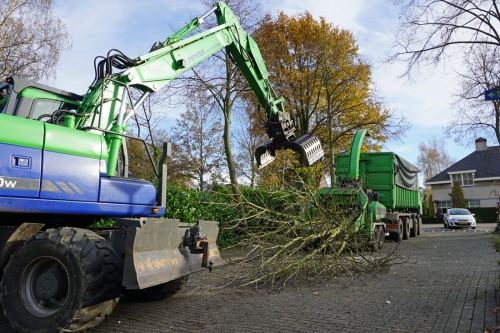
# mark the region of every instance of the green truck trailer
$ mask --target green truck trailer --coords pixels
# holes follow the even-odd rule
[[[324,202],[334,203],[339,206],[348,207],[355,212],[355,230],[362,233],[364,237],[369,239],[375,249],[380,249],[386,237],[398,242],[421,234],[422,229],[421,206],[418,177],[419,169],[393,152],[360,153],[362,142],[367,132],[366,129],[361,129],[355,134],[352,144],[350,154],[337,155],[335,158],[336,174],[334,187],[320,189],[319,193]]]

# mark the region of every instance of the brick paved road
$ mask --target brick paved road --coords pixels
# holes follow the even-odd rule
[[[487,229],[478,227],[476,231],[441,232],[442,228],[427,227],[423,235],[403,242],[399,250],[410,262],[391,269],[390,273],[374,277],[363,277],[352,282],[346,278],[338,278],[327,282],[304,286],[299,289],[290,287],[279,293],[267,293],[263,291],[243,292],[229,288],[210,291],[210,286],[215,285],[222,275],[232,274],[226,265],[210,274],[204,273],[192,277],[182,292],[168,299],[149,303],[132,303],[123,298],[112,315],[91,332],[249,332],[480,332],[484,332],[484,327],[493,328],[487,332],[494,332],[499,323],[497,315],[494,311],[498,303],[497,290],[499,270],[496,262],[500,257],[491,246],[492,236]],[[6,320],[0,316],[0,332],[12,332]],[[390,248],[395,243],[386,243],[384,248]]]

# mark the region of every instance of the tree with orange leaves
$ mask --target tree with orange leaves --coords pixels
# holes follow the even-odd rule
[[[356,40],[351,32],[334,26],[321,17],[317,21],[308,11],[290,17],[282,12],[273,20],[269,15],[253,36],[259,46],[277,93],[285,98],[285,107],[297,120],[298,136],[311,132],[319,136],[322,141],[326,154],[329,174],[334,176],[334,153],[347,151],[353,133],[361,127],[367,128],[372,136],[369,145],[372,150],[380,150],[382,144],[389,138],[398,137],[407,127],[406,120],[395,116],[393,112],[384,106],[382,99],[378,97],[372,81],[370,64],[360,56]]]

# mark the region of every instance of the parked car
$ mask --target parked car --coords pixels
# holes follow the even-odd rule
[[[460,208],[450,208],[446,210],[443,216],[444,222],[444,228],[451,228],[455,227],[459,228],[466,227],[472,227],[472,229],[476,229],[476,221],[474,217],[476,215],[471,213],[468,209]]]

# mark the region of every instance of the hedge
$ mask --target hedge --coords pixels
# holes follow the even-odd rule
[[[498,218],[498,213],[496,207],[484,207],[480,208],[468,208],[469,211],[475,215],[476,222],[481,223],[496,223]],[[422,218],[424,224],[438,224],[443,223],[443,218],[427,217]]]
[[[231,199],[232,195],[232,191],[230,186],[216,185],[212,190],[204,192],[198,190],[175,186],[169,186],[167,192],[166,209],[164,217],[169,218],[178,219],[182,222],[191,223],[196,223],[198,219],[218,221],[220,224],[218,240],[218,245],[222,247],[228,247],[236,244],[242,235],[238,234],[239,230],[233,227],[239,218],[239,212]],[[301,214],[301,205],[297,205],[302,199],[297,195],[282,191],[270,191],[241,187],[242,195],[255,207],[261,207],[270,211],[278,212],[292,208],[297,209],[296,215]],[[263,224],[258,214],[250,212],[251,217],[246,222],[248,228],[258,228]],[[277,215],[275,218],[279,219]]]
[[[493,223],[497,222],[498,218],[498,214],[497,209],[496,207],[485,207],[481,208],[469,208],[469,211],[471,211],[471,213],[475,214],[476,221],[479,223]]]
[[[224,193],[228,194],[231,189],[219,186],[216,191],[209,191],[205,192],[195,189],[191,189],[175,186],[169,186],[167,192],[165,218],[178,219],[182,222],[189,223],[197,223],[198,220],[210,220],[219,222],[218,246],[227,247],[236,244],[239,236],[235,228],[230,229],[232,222],[238,219],[239,215],[235,207],[229,206],[230,200]]]

